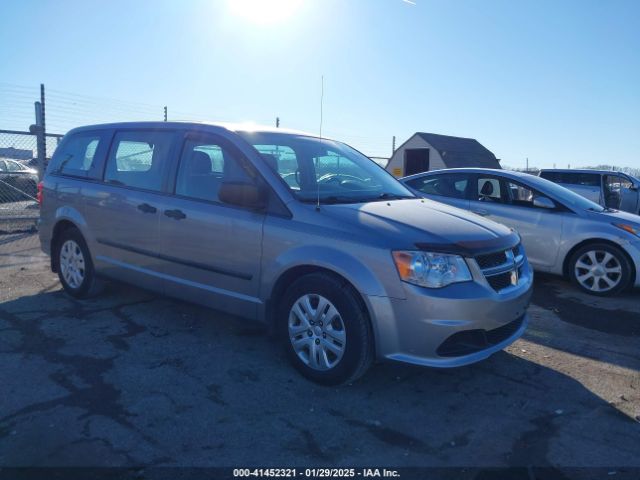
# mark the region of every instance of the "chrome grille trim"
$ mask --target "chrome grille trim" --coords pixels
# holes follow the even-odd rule
[[[498,293],[515,287],[520,284],[521,278],[521,270],[525,260],[524,253],[519,243],[517,246],[487,255],[480,255],[474,258],[480,270],[491,287]],[[488,264],[487,259],[489,256],[491,260],[495,260],[501,252],[504,256],[504,263],[486,268],[482,268],[480,264]],[[513,271],[517,276],[517,284],[510,283],[506,285],[504,276],[507,274],[511,275]]]

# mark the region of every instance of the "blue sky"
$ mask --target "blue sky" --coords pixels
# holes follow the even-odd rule
[[[205,119],[273,124],[278,115],[283,126],[317,132],[319,127],[320,79],[324,74],[324,132],[371,155],[389,156],[393,134],[400,144],[416,130],[476,138],[510,166],[524,166],[526,156],[535,166],[578,166],[604,163],[640,167],[640,0],[610,1],[413,0],[415,5],[402,0],[207,0],[70,1],[17,0],[0,3],[3,26],[0,32],[0,128],[25,129],[29,124],[39,83],[46,84],[49,131],[59,132],[84,123],[162,117],[162,106],[168,105],[169,119]]]

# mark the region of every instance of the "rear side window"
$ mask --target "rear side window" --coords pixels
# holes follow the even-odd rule
[[[93,178],[100,178],[99,157],[98,153],[104,146],[104,134],[97,132],[95,133],[83,133],[74,135],[65,140],[56,150],[49,166],[48,171],[55,174]]]
[[[117,185],[156,191],[162,190],[162,184],[163,174],[167,164],[174,136],[173,132],[133,131],[126,131],[115,134],[105,172],[105,181]]]
[[[562,183],[577,185],[586,186],[600,187],[600,174],[580,173],[565,173],[562,177]]]
[[[541,172],[540,176],[545,179],[549,180],[556,183],[561,183],[565,184],[587,186],[600,187],[600,174],[572,172]]]
[[[540,177],[553,182],[556,183],[563,183],[561,173],[557,172],[551,172],[543,171],[540,173]]]

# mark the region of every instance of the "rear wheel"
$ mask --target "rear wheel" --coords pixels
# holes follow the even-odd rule
[[[312,273],[304,276],[295,281],[286,292],[279,313],[279,328],[287,354],[294,367],[306,377],[316,382],[329,385],[354,381],[366,372],[373,360],[373,336],[366,310],[357,292],[345,281],[335,276],[324,273]]]
[[[86,298],[94,295],[99,292],[103,283],[96,278],[94,269],[89,250],[84,239],[79,231],[75,228],[70,228],[62,232],[57,242],[56,259],[58,274],[60,280],[66,292],[77,298]]]
[[[620,248],[604,243],[593,243],[580,248],[571,256],[569,273],[572,280],[580,289],[589,294],[604,296],[614,295],[628,288],[631,281],[631,266],[625,254]]]

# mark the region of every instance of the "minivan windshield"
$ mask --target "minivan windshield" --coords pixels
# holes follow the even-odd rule
[[[314,203],[318,200],[322,203],[355,203],[396,199],[415,198],[414,194],[378,165],[367,157],[346,145],[335,141],[297,134],[268,132],[237,132],[255,148],[265,161],[283,180],[295,196],[302,202]]]
[[[547,193],[564,203],[567,206],[579,210],[586,210],[600,212],[606,210],[602,206],[568,189],[549,180],[536,176],[532,175],[526,177],[528,183],[543,193]]]

